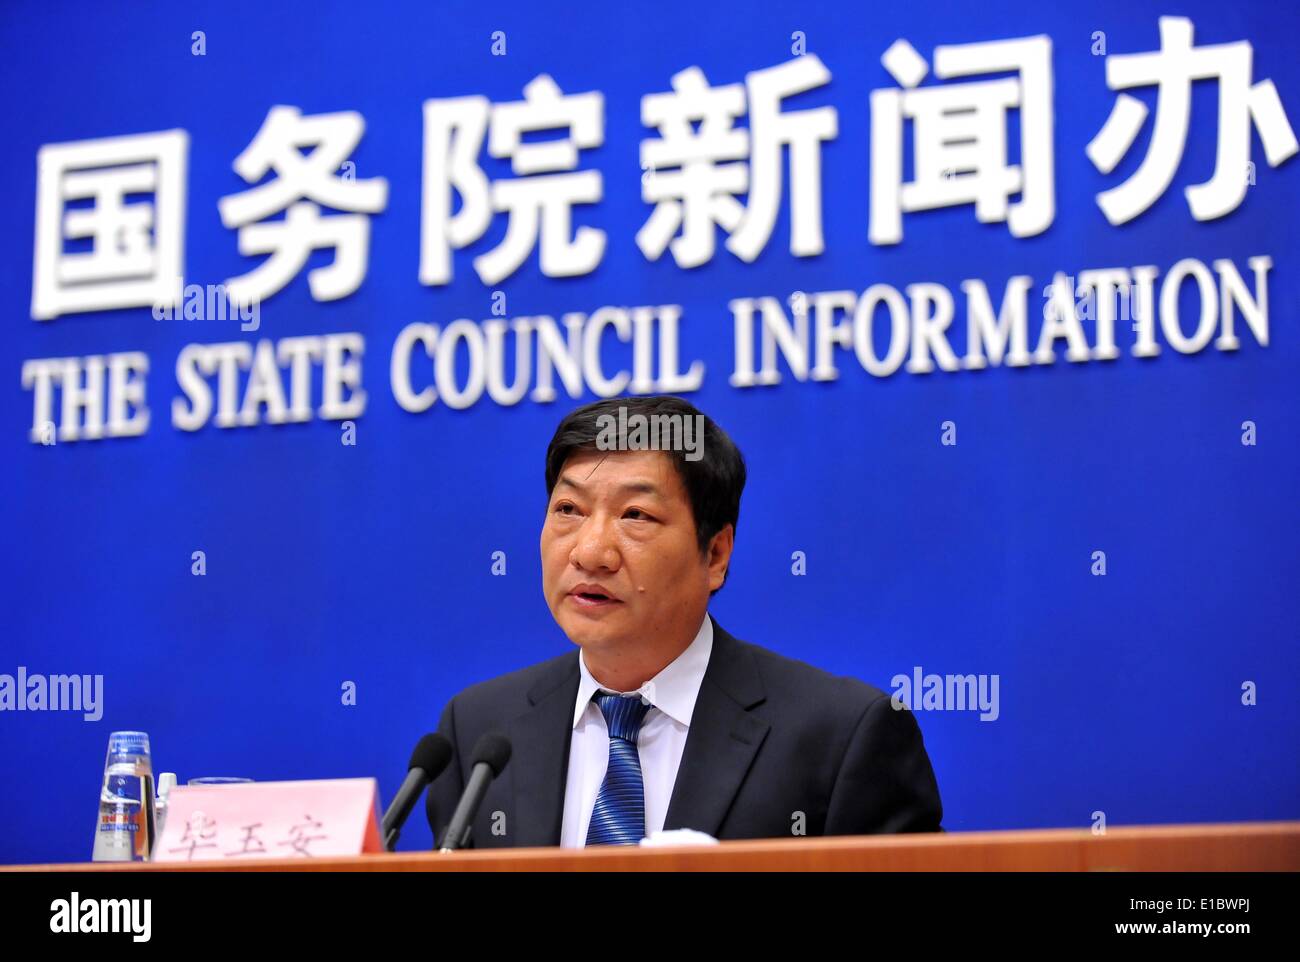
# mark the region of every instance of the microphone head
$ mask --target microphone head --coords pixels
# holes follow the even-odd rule
[[[505,735],[494,732],[487,732],[476,743],[473,755],[472,764],[487,763],[492,769],[494,776],[499,776],[511,757],[512,749],[510,741]]]
[[[408,770],[421,769],[428,773],[430,780],[436,778],[449,763],[454,750],[448,739],[439,733],[428,733],[421,738],[411,755]]]

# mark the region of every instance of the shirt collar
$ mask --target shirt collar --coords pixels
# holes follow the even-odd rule
[[[706,613],[700,628],[691,644],[673,661],[636,691],[647,702],[684,726],[689,727],[698,693],[710,659],[713,640],[712,620]],[[585,652],[579,652],[580,679],[572,726],[576,728],[587,705],[597,691],[612,691],[597,683],[585,664]]]

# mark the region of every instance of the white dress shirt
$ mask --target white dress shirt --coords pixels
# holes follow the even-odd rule
[[[646,835],[662,829],[683,753],[696,700],[711,654],[714,633],[707,613],[693,642],[672,662],[635,692],[615,694],[638,695],[651,706],[646,713],[638,736],[638,753],[643,779]],[[612,691],[594,680],[585,663],[585,653],[580,653],[580,680],[575,707],[565,794],[561,847],[584,848],[592,811],[608,765],[609,737],[605,717],[592,697],[598,691]]]

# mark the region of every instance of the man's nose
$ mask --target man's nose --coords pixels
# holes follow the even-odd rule
[[[603,513],[597,513],[589,516],[583,521],[569,559],[580,568],[587,570],[602,568],[614,571],[619,567],[620,557],[617,548],[613,520]]]

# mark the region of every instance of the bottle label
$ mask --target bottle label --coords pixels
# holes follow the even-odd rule
[[[119,813],[101,816],[100,832],[111,833],[123,832],[134,833],[139,830],[139,826],[132,815]]]
[[[108,775],[105,780],[105,800],[127,802],[138,804],[143,801],[143,779],[137,775]]]

